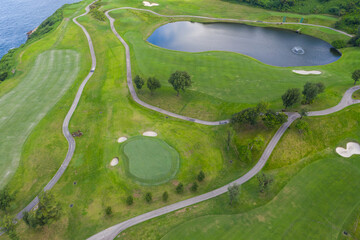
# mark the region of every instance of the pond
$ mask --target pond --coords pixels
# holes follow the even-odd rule
[[[275,28],[256,27],[243,24],[231,23],[197,23],[185,21],[169,23],[158,28],[153,33],[147,40],[151,43],[160,47],[173,50],[188,52],[221,51],[227,51],[239,53],[252,57],[266,64],[283,67],[294,66],[311,66],[328,64],[339,59],[341,54],[328,43],[320,39],[308,35],[300,34],[292,31]]]

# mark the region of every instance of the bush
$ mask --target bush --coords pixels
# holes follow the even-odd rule
[[[182,183],[179,183],[176,188],[176,192],[179,194],[183,193],[184,189],[184,187]]]
[[[14,194],[10,194],[9,190],[6,186],[4,189],[0,191],[0,209],[4,211],[10,206],[10,204],[15,198]]]
[[[190,189],[192,192],[196,192],[198,190],[198,186],[197,182],[194,182]]]
[[[168,200],[169,196],[167,191],[165,191],[162,196],[162,200],[165,202]]]
[[[145,199],[147,203],[153,202],[152,201],[152,195],[149,191],[147,194],[146,192]]]
[[[205,179],[205,175],[203,171],[201,170],[197,176],[197,180],[200,182],[201,182]]]
[[[133,202],[133,195],[132,197],[131,195],[127,197],[126,202],[128,206],[129,204],[129,206],[133,204],[134,200]]]
[[[295,127],[299,132],[301,134],[308,133],[309,131],[309,125],[306,121],[302,120],[300,120],[296,123]]]
[[[109,216],[112,214],[112,209],[109,205],[105,210],[106,215]]]
[[[334,48],[339,49],[346,47],[347,43],[343,40],[336,40],[331,43],[331,44]]]

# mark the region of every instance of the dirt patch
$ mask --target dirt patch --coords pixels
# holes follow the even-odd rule
[[[175,215],[178,215],[182,213],[186,212],[186,208],[184,208],[175,212]]]
[[[265,217],[262,215],[257,215],[256,218],[257,218],[259,222],[265,222]]]
[[[180,181],[174,180],[170,182],[175,186],[176,186],[180,183],[178,182]]]
[[[79,137],[83,136],[83,134],[79,129],[77,132],[73,132],[72,135],[74,137]]]

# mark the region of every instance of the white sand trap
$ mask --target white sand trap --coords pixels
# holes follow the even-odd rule
[[[113,158],[110,164],[111,166],[115,166],[119,163],[119,159],[116,157],[117,158]]]
[[[303,75],[319,75],[323,72],[319,71],[313,71],[297,70],[292,70],[292,72]]]
[[[346,146],[347,148],[345,149],[341,147],[337,147],[336,150],[337,153],[343,157],[348,158],[355,154],[356,154],[360,155],[360,145],[358,143],[352,142],[348,142]]]
[[[116,141],[119,143],[125,142],[127,139],[127,137],[121,137]]]
[[[151,3],[147,1],[143,1],[144,6],[150,7],[155,6],[159,6],[159,4],[157,3]]]
[[[143,133],[143,137],[144,136],[156,137],[157,135],[157,133],[152,131],[147,131]]]

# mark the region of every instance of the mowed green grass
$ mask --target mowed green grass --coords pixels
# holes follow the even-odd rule
[[[40,121],[65,93],[76,78],[79,70],[79,54],[72,50],[51,50],[42,53],[38,56],[33,66],[21,82],[13,89],[5,95],[0,98],[0,130],[1,134],[0,143],[0,189],[6,184],[15,171],[18,165],[23,145],[30,133],[37,124]]]
[[[357,156],[350,159],[340,158],[329,158],[314,163],[306,167],[286,185],[282,191],[267,205],[245,213],[237,215],[204,216],[187,222],[177,227],[162,238],[163,240],[188,239],[336,239],[340,234],[341,229],[345,221],[359,202],[360,192],[360,157]]]
[[[134,179],[142,184],[147,184],[154,185],[164,183],[168,181],[175,176],[176,173],[179,168],[179,155],[176,150],[163,141],[159,139],[151,137],[144,137],[140,136],[128,140],[121,146],[122,158],[125,164],[127,172]]]
[[[271,102],[271,107],[279,110],[282,108],[281,95],[289,88],[302,88],[306,82],[323,82],[327,88],[326,92],[319,97],[315,103],[309,106],[310,109],[321,109],[333,106],[340,100],[344,90],[352,85],[351,74],[360,64],[360,48],[347,48],[342,50],[343,56],[337,61],[328,65],[309,67],[276,67],[267,65],[247,56],[229,52],[212,52],[190,53],[168,50],[152,45],[146,41],[147,37],[159,26],[174,19],[163,18],[147,13],[136,11],[121,10],[110,13],[116,20],[115,24],[116,28],[129,44],[131,48],[133,76],[139,75],[145,78],[152,76],[157,77],[162,84],[162,88],[158,90],[154,96],[146,89],[139,92],[139,97],[152,104],[180,114],[210,120],[216,120],[229,117],[234,113],[246,107],[257,104],[261,101]],[[176,70],[187,71],[192,77],[193,82],[192,87],[178,97],[168,82],[169,75]],[[331,41],[342,36],[338,33],[329,33],[321,29],[317,31],[312,27],[301,27],[305,32],[314,34]],[[319,70],[324,73],[319,76],[303,76],[292,73],[293,69]],[[293,25],[287,28],[294,29]]]

